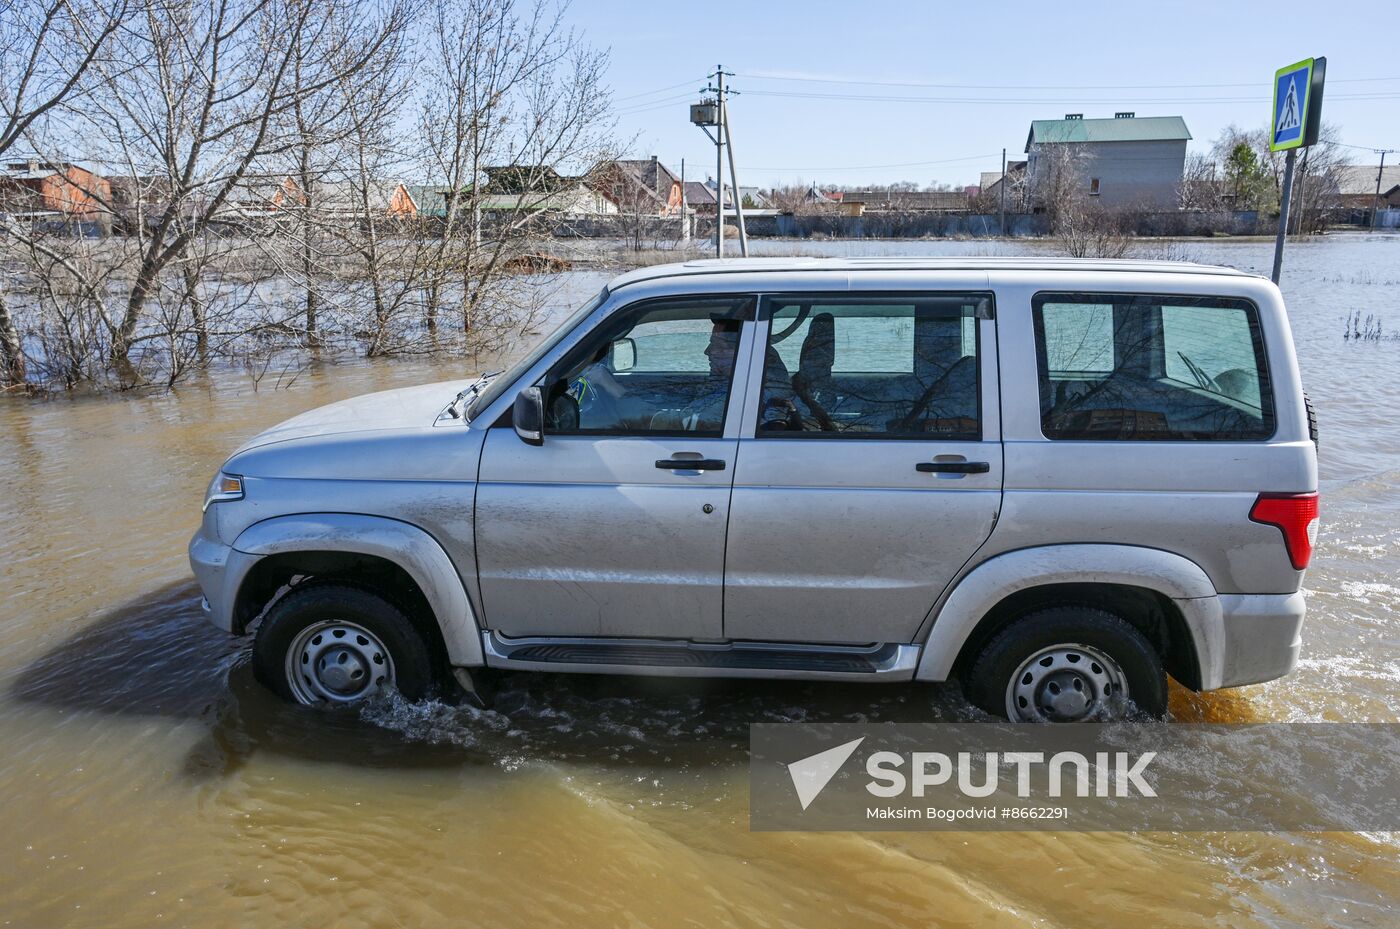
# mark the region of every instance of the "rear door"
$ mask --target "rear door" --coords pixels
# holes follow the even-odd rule
[[[940,593],[991,532],[1000,504],[1003,472],[992,295],[986,291],[768,296],[761,301],[731,507],[725,570],[724,632],[731,639],[847,643],[910,642]]]

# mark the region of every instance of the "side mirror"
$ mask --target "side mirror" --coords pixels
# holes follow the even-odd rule
[[[618,373],[630,370],[635,366],[637,358],[636,353],[636,345],[633,339],[624,337],[613,342],[610,347],[609,358],[609,367],[612,372]]]
[[[528,444],[538,446],[543,444],[543,425],[544,417],[542,393],[539,387],[529,387],[520,391],[515,399],[512,412],[512,420],[515,431],[519,438]]]

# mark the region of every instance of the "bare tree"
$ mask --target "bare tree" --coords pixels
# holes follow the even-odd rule
[[[1291,224],[1296,232],[1323,232],[1340,202],[1338,179],[1339,169],[1347,162],[1340,142],[1340,131],[1336,125],[1325,122],[1321,125],[1317,142],[1303,151],[1295,173],[1292,207],[1294,217]]]
[[[1086,157],[1082,149],[1074,144],[1038,145],[1033,153],[1032,183],[1034,203],[1047,214],[1051,232],[1067,255],[1074,257],[1120,258],[1127,254],[1131,245],[1131,237],[1127,222],[1127,211],[1117,211],[1105,208],[1088,196],[1088,186],[1085,181]]]
[[[0,9],[0,118],[0,159],[22,146],[37,149],[33,134],[56,108],[79,92],[82,80],[94,63],[104,54],[110,39],[128,15],[130,0],[8,0]],[[0,282],[0,389],[25,382],[26,366],[22,342]]]
[[[1052,231],[1058,231],[1068,221],[1074,220],[1082,207],[1086,192],[1085,169],[1086,156],[1080,146],[1073,144],[1037,144],[1031,153],[1029,182],[1035,207],[1045,213]]]
[[[1213,146],[1212,157],[1222,165],[1222,194],[1235,209],[1278,212],[1281,196],[1287,153],[1270,151],[1268,127],[1246,130],[1232,125],[1221,131]],[[1290,225],[1301,230],[1319,231],[1325,227],[1330,212],[1337,204],[1336,172],[1344,162],[1338,129],[1334,124],[1322,123],[1317,143],[1303,150],[1296,163]]]
[[[416,321],[420,305],[421,277],[417,259],[422,251],[417,240],[407,238],[393,198],[400,185],[385,181],[402,167],[402,153],[395,145],[396,116],[410,89],[406,68],[406,42],[397,40],[387,46],[373,68],[338,83],[337,92],[350,125],[332,170],[334,198],[324,201],[344,211],[328,225],[324,238],[335,241],[351,258],[354,281],[347,317],[367,356],[389,355],[410,347],[413,331],[404,325]]]
[[[455,300],[460,331],[487,339],[485,330],[512,326],[518,289],[508,280],[511,262],[539,230],[538,215],[560,209],[565,192],[578,190],[580,176],[614,155],[616,148],[603,76],[607,55],[592,49],[562,23],[563,9],[541,0],[431,0],[429,42],[422,67],[423,103],[420,120],[425,172],[440,195],[434,253],[426,263],[425,325],[435,335],[442,310]],[[505,168],[506,183],[487,184],[487,167]]]
[[[1197,210],[1214,211],[1222,208],[1221,187],[1217,174],[1215,158],[1199,152],[1191,152],[1186,156],[1180,190],[1180,205],[1183,210]]]
[[[141,329],[150,300],[168,297],[163,288],[188,291],[183,273],[167,278],[188,256],[193,241],[222,222],[238,220],[237,198],[262,165],[272,165],[294,148],[298,137],[283,128],[299,102],[365,69],[408,23],[407,8],[397,2],[361,13],[374,27],[357,34],[335,34],[316,13],[317,0],[171,0],[146,6],[115,38],[112,63],[98,63],[92,70],[86,105],[72,114],[111,150],[108,159],[136,177],[151,174],[161,178],[165,202],[148,210],[150,219],[132,230],[140,254],[119,306],[104,312],[113,366],[124,383],[141,380],[131,352],[141,342],[160,338],[161,332]],[[299,66],[301,80],[292,79]]]

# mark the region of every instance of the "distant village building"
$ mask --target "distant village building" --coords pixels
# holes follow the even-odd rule
[[[979,190],[976,196],[984,209],[997,210],[1001,206],[1003,185],[1005,189],[1005,207],[1008,212],[1017,213],[1028,211],[1026,175],[1027,162],[1012,160],[1007,162],[1005,176],[1001,171],[981,172],[980,177]]]
[[[740,202],[746,210],[755,209],[753,210],[767,209],[772,206],[766,193],[760,187],[740,185],[738,189]]]
[[[219,215],[219,219],[233,223],[275,218],[282,213],[306,202],[300,187],[294,179],[284,174],[270,175],[253,175],[246,177],[232,191]]]
[[[488,180],[475,205],[485,214],[525,213],[576,216],[614,215],[620,212],[617,203],[588,183],[591,178],[562,176],[549,166],[529,165],[509,165],[484,168]]]
[[[106,179],[74,163],[30,157],[8,160],[0,173],[0,211],[8,220],[101,233],[110,232],[112,188]]]
[[[953,191],[879,190],[840,190],[841,211],[843,215],[860,216],[867,212],[897,212],[960,213],[969,211],[969,196],[964,190]]]
[[[1379,179],[1380,209],[1400,207],[1400,165],[1387,166],[1382,170],[1381,165],[1342,165],[1333,170],[1340,207],[1356,210],[1371,210],[1375,204]]]
[[[714,215],[716,198],[717,184],[713,178],[708,178],[703,182],[686,182],[687,205],[699,215]],[[772,212],[773,204],[767,193],[757,186],[739,186],[739,203],[747,214],[759,215]],[[727,217],[736,215],[734,199],[734,191],[731,185],[726,184],[724,190],[724,210]]]
[[[383,217],[399,219],[411,219],[419,214],[418,204],[405,184],[391,181],[371,181],[366,184],[359,181],[322,181],[313,187],[312,207],[319,214],[352,218]]]
[[[686,205],[698,215],[714,216],[716,200],[714,188],[707,183],[696,181],[688,181],[684,183]]]
[[[623,212],[635,215],[678,216],[682,202],[682,181],[653,154],[648,160],[616,160],[600,166],[594,173],[592,185],[616,204]]]
[[[111,193],[111,206],[114,216],[112,229],[120,234],[134,234],[143,226],[148,229],[164,215],[170,201],[170,184],[167,177],[154,175],[122,176],[108,176]]]
[[[1028,185],[1033,208],[1041,210],[1056,171],[1071,163],[1077,192],[1105,206],[1158,210],[1177,210],[1188,141],[1192,138],[1181,116],[1138,118],[1133,112],[1120,112],[1114,118],[1084,119],[1082,114],[1067,114],[1064,119],[1032,121],[1026,144]]]
[[[573,186],[549,192],[530,191],[518,193],[484,194],[478,205],[482,212],[488,214],[524,212],[529,213],[549,213],[567,216],[589,216],[614,215],[619,212],[618,206],[607,197],[580,182]]]

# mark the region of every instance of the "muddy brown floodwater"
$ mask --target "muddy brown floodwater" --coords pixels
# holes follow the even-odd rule
[[[750,722],[962,719],[974,717],[952,686],[838,686],[521,675],[508,680],[494,712],[387,701],[362,712],[319,712],[280,705],[250,679],[245,640],[232,641],[203,622],[184,554],[208,477],[240,440],[294,413],[352,394],[461,375],[459,364],[381,364],[309,370],[289,390],[257,389],[233,373],[156,396],[0,402],[0,925],[20,927],[289,926],[1152,926],[1395,926],[1400,919],[1400,848],[1392,835],[980,833],[770,834],[747,829],[746,732]],[[1310,609],[1300,669],[1279,683],[1208,695],[1172,694],[1174,718],[1197,721],[1396,721],[1400,689],[1400,425],[1400,342],[1345,343],[1341,317],[1357,309],[1400,327],[1400,238],[1341,237],[1290,247],[1284,279],[1306,384],[1320,411],[1324,530],[1307,582]],[[996,254],[997,244],[822,243],[829,254]],[[1184,246],[1191,259],[1266,271],[1270,247],[1252,242]],[[577,279],[580,300],[598,282]]]

